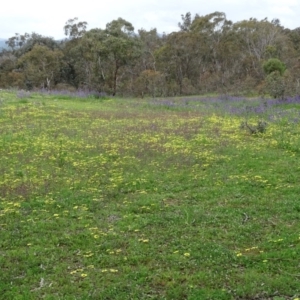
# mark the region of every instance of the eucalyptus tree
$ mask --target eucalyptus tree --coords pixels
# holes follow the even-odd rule
[[[13,51],[3,50],[0,53],[0,72],[9,72],[15,69],[16,67],[17,58],[16,57],[12,52]]]
[[[52,50],[47,47],[43,45],[34,45],[32,50],[21,56],[18,61],[18,64],[22,70],[25,77],[27,88],[38,87],[50,89],[52,84],[59,81],[59,76],[61,60],[64,54],[58,49]]]
[[[163,42],[163,40],[159,35],[156,28],[155,28],[148,31],[144,29],[139,29],[138,32],[138,37],[140,41],[141,45],[141,54],[139,60],[140,61],[139,66],[141,69],[141,71],[148,70],[152,70],[156,71],[156,61],[155,52],[162,46]]]
[[[266,18],[260,21],[252,17],[250,20],[245,20],[234,24],[234,29],[237,34],[237,41],[240,47],[241,61],[241,65],[245,71],[245,75],[255,77],[260,81],[263,77],[262,63],[267,59],[274,57],[280,57],[285,46],[286,39],[284,37],[283,30],[278,20],[270,21]]]
[[[203,81],[206,86],[208,80],[210,85],[212,85],[211,88],[216,89],[220,84],[225,85],[225,72],[227,72],[227,66],[224,62],[224,54],[231,54],[227,52],[231,50],[229,46],[229,34],[232,29],[232,22],[226,18],[226,14],[219,11],[202,16],[196,15],[190,27],[192,32],[197,36],[201,49],[198,58],[199,64],[203,71],[201,76],[207,79]]]
[[[15,87],[23,88],[24,86],[23,74],[19,73],[17,69],[17,58],[13,53],[13,51],[9,50],[2,50],[0,53],[0,87],[4,88]]]
[[[43,80],[46,87],[50,87],[54,79],[58,81],[58,72],[50,72],[46,77],[42,75],[40,79],[37,78],[41,75],[41,73],[45,74],[46,70],[49,70],[49,60],[51,55],[48,53],[55,53],[55,55],[59,53],[59,44],[53,38],[44,36],[43,36],[34,32],[30,34],[26,33],[23,36],[17,33],[12,37],[8,39],[7,43],[11,50],[9,56],[6,56],[5,65],[10,65],[11,70],[6,70],[6,77],[10,79],[12,86],[14,80],[18,81],[17,86],[23,87],[24,83],[19,82],[25,78],[27,83],[34,86],[39,85]],[[45,71],[41,72],[41,64],[44,70]],[[54,65],[52,61],[50,65]]]
[[[290,42],[286,44],[286,52],[282,59],[285,63],[289,71],[285,73],[291,76],[293,83],[293,93],[299,95],[300,93],[300,38],[300,27],[297,28],[293,29],[294,30],[285,29],[285,34],[289,41]]]
[[[232,29],[232,22],[227,19],[225,14],[221,12],[215,12],[210,14],[202,16],[196,14],[193,19],[189,12],[182,16],[182,20],[179,24],[180,32],[174,32],[167,36],[165,44],[156,52],[160,65],[161,71],[166,74],[169,81],[175,80],[179,93],[194,92],[202,90],[207,91],[218,88],[219,84],[224,84],[226,80],[227,68],[230,63],[223,59],[227,52],[233,49],[233,42],[230,36]]]
[[[158,34],[155,28],[148,31],[144,29],[139,29],[137,38],[138,38],[140,45],[140,55],[133,65],[129,68],[127,68],[127,73],[129,78],[131,78],[131,82],[128,82],[128,87],[131,92],[136,95],[142,96],[147,95],[155,96],[164,94],[164,90],[163,86],[165,83],[165,76],[158,70],[156,52],[163,44],[164,40],[163,36]]]
[[[292,30],[286,29],[285,32],[291,42],[293,47],[297,52],[297,53],[300,57],[300,27],[299,27]]]
[[[77,69],[75,65],[83,58],[75,51],[77,44],[78,40],[70,40],[68,41],[64,41],[61,47],[61,51],[64,53],[61,65],[61,77],[62,83],[73,87],[74,88],[79,88],[80,83],[79,74]],[[72,42],[75,41],[75,43]]]
[[[35,45],[45,46],[51,49],[51,50],[58,49],[59,47],[59,43],[52,38],[53,37],[44,36],[35,32],[30,33],[32,34],[26,33],[22,35],[21,35],[17,33],[12,37],[7,40],[6,43],[17,57],[21,57],[24,54],[32,50]]]
[[[64,54],[61,67],[61,78],[64,83],[73,86],[74,88],[87,87],[87,82],[89,78],[88,77],[89,73],[87,71],[89,62],[86,59],[86,46],[82,41],[82,37],[78,37],[76,38],[67,39],[61,44],[61,49]]]
[[[131,23],[121,18],[119,18],[107,24],[105,29],[106,37],[103,41],[103,49],[106,54],[107,60],[111,63],[112,67],[112,91],[113,95],[116,94],[118,77],[120,69],[127,66],[132,67],[136,59],[140,56],[141,52],[141,45],[134,32],[134,28]]]
[[[196,37],[192,32],[178,31],[180,32],[173,32],[167,36],[165,44],[156,51],[155,53],[158,64],[159,69],[166,77],[167,82],[169,86],[169,90],[170,94],[183,94],[184,82],[187,80],[192,80],[196,77],[195,72],[198,72],[197,68],[195,68],[195,64],[197,64],[198,52],[201,50],[199,49]]]
[[[72,19],[70,19],[65,23],[64,30],[65,35],[69,37],[69,39],[74,39],[82,37],[86,31],[88,23],[85,21],[81,21],[77,22],[78,20],[78,18],[76,17]]]
[[[129,67],[133,67],[134,61],[140,56],[141,50],[140,51],[141,45],[138,39],[134,33],[134,28],[131,23],[121,18],[120,18],[107,24],[105,29],[93,29],[85,33],[80,43],[81,49],[85,49],[84,57],[86,61],[92,63],[89,70],[95,79],[104,85],[114,96],[117,91],[118,85],[123,78],[121,70],[122,71]]]
[[[11,37],[5,42],[12,51],[14,51],[22,47],[26,42],[29,39],[30,35],[31,34],[26,33],[23,35],[18,34],[20,33],[16,33],[15,36]]]
[[[181,16],[182,22],[179,22],[178,24],[179,29],[180,27],[180,31],[186,31],[184,32],[190,31],[192,23],[192,16],[190,12],[188,12],[184,15],[182,14]]]

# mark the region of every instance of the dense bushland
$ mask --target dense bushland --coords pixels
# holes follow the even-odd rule
[[[114,95],[149,96],[155,97],[198,94],[211,92],[228,93],[243,95],[269,94],[277,99],[299,94],[300,86],[299,82],[300,32],[299,28],[292,30],[283,27],[277,19],[270,21],[266,19],[260,20],[253,18],[234,23],[226,18],[225,13],[215,12],[203,16],[186,13],[179,24],[179,31],[161,35],[156,28],[149,31],[140,28],[136,33],[132,24],[121,18],[108,23],[104,29],[97,28],[87,29],[88,24],[75,18],[68,20],[63,28],[67,38],[59,42],[51,38],[34,33],[17,34],[7,40],[8,49],[0,52],[0,87],[5,88],[15,87],[31,90],[36,88],[77,90],[81,89]],[[266,68],[266,63],[270,65],[275,60],[284,66],[284,75],[281,68],[278,74],[278,69]]]

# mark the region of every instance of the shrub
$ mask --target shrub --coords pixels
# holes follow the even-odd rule
[[[242,128],[240,129],[246,129],[249,133],[254,134],[261,134],[266,132],[267,124],[265,121],[261,120],[259,120],[256,125],[247,124],[249,123],[246,121],[242,122],[240,127]]]
[[[272,97],[277,98],[283,99],[283,98],[285,94],[285,87],[286,87],[284,78],[280,75],[279,71],[274,71],[267,76],[266,81],[266,89],[267,91]]]
[[[285,64],[278,59],[275,58],[271,58],[263,64],[263,68],[265,73],[268,75],[269,75],[274,72],[280,72],[278,73],[282,76],[284,73],[286,69],[286,68]]]

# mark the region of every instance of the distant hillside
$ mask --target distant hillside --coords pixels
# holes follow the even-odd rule
[[[0,50],[3,48],[7,48],[7,44],[5,44],[6,39],[1,39],[0,37]]]

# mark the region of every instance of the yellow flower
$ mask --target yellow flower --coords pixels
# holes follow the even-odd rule
[[[88,253],[82,256],[86,257],[90,257],[94,255],[93,253]]]
[[[82,272],[81,277],[84,277],[82,278],[89,276],[87,274],[83,273]]]
[[[110,269],[110,272],[115,273],[119,271],[115,269]]]
[[[137,240],[144,243],[148,243],[149,241],[149,239],[139,239]]]
[[[87,268],[93,269],[94,267],[94,265],[91,265],[87,266]]]
[[[237,253],[236,256],[238,257],[242,256],[242,253]]]
[[[185,258],[186,257],[190,257],[190,253],[184,253]]]

